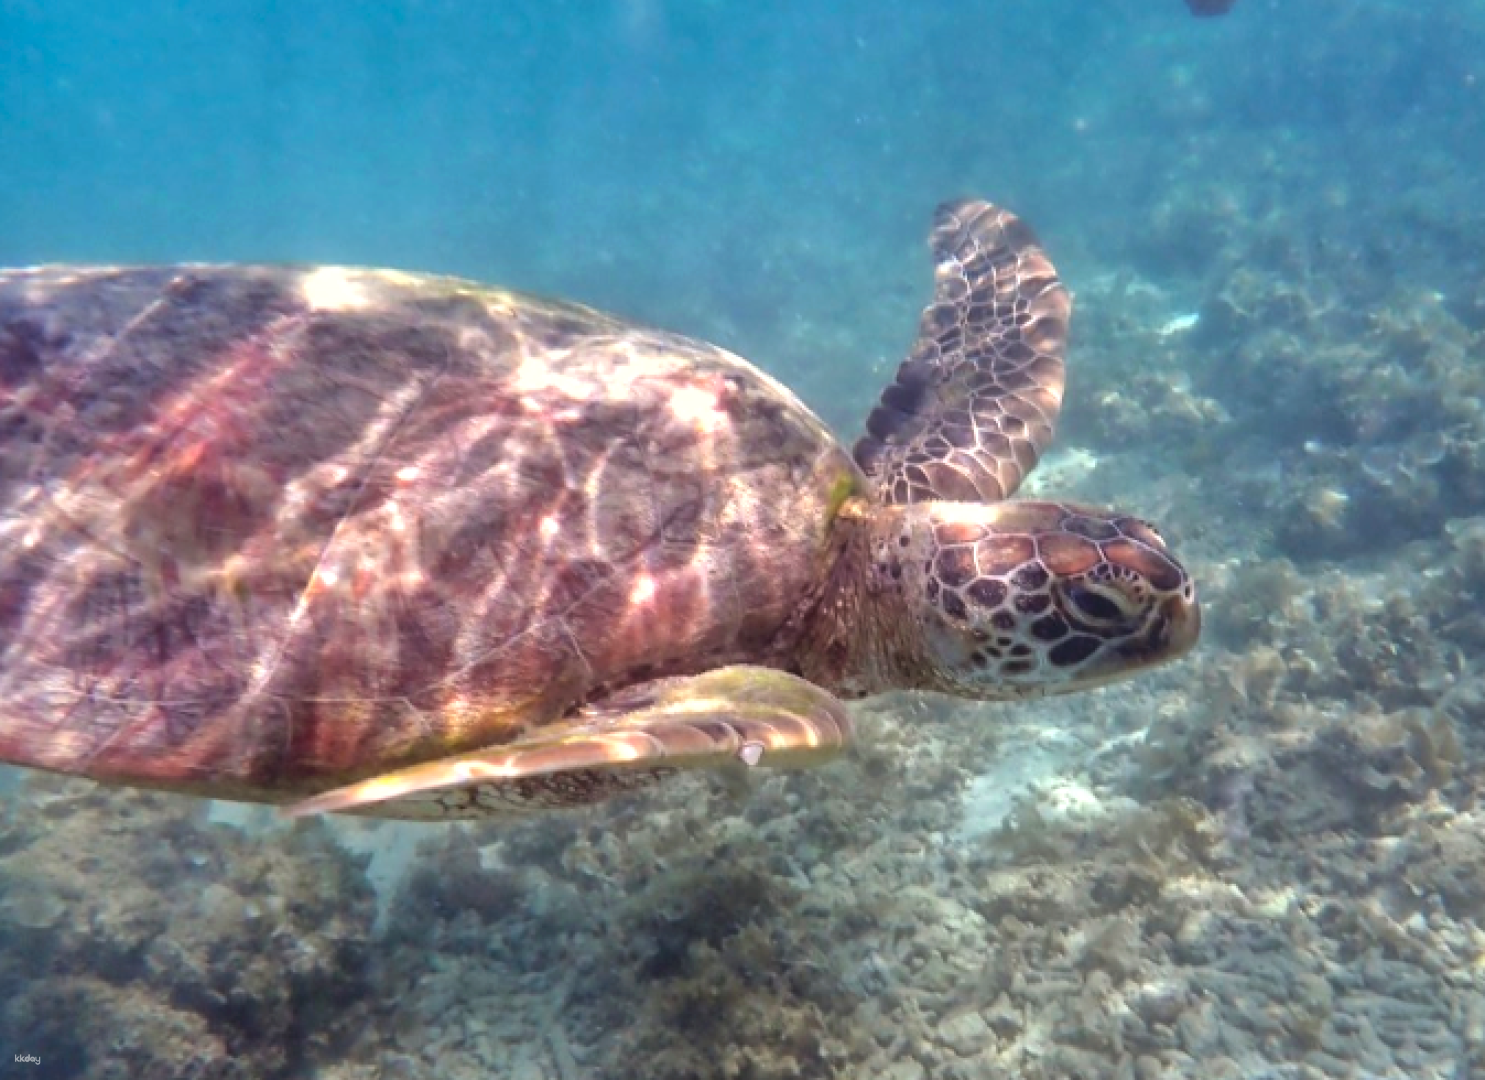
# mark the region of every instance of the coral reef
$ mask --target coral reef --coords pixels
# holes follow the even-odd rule
[[[1272,530],[1279,551],[1293,559],[1314,560],[1373,554],[1435,535],[1448,519],[1480,513],[1485,504],[1485,370],[1476,360],[1482,341],[1445,305],[1443,293],[1423,288],[1402,288],[1378,298],[1365,315],[1358,313],[1357,289],[1346,289],[1346,278],[1303,276],[1243,264],[1224,274],[1203,303],[1202,365],[1193,378],[1238,418],[1232,435],[1261,436],[1277,464],[1259,498],[1277,511]]]
[[[360,1030],[368,981],[374,901],[359,861],[346,854],[323,825],[294,829],[267,845],[239,830],[203,822],[203,803],[148,794],[112,791],[85,783],[38,779],[10,798],[0,838],[0,1041],[40,1057],[51,1075],[101,1079],[128,1076],[216,1078],[289,1076],[316,1058],[340,1051]]]

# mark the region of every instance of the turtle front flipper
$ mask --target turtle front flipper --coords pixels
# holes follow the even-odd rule
[[[866,423],[868,432],[855,446],[855,460],[876,481],[879,498],[894,505],[934,501],[989,502],[1008,497],[1020,484],[1050,442],[1063,393],[1065,348],[1071,299],[1031,229],[1013,214],[983,201],[958,200],[939,207],[929,242],[935,259],[936,295],[921,317],[918,339]]]
[[[690,677],[669,678],[636,685],[592,704],[569,720],[513,743],[422,764],[320,794],[285,809],[292,817],[328,812],[350,812],[425,820],[442,820],[583,806],[648,785],[681,769],[749,770],[753,767],[796,768],[814,766],[836,755],[850,740],[853,728],[842,702],[807,681],[773,669],[737,665]]]

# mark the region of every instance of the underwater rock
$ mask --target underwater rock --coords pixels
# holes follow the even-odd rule
[[[1485,516],[1455,518],[1446,525],[1445,532],[1452,548],[1453,562],[1465,590],[1472,592],[1485,590]]]
[[[516,872],[502,867],[487,867],[472,833],[465,829],[450,829],[431,836],[418,848],[413,868],[403,879],[394,904],[392,919],[395,934],[416,941],[440,918],[452,919],[467,911],[484,924],[497,923],[527,909],[533,899],[524,868]]]
[[[1203,274],[1241,239],[1249,225],[1245,218],[1245,208],[1237,194],[1229,184],[1204,177],[1189,184],[1170,185],[1151,207],[1131,253],[1141,267],[1163,274]],[[1195,119],[1188,113],[1183,119]]]
[[[6,926],[14,932],[30,930],[46,930],[56,925],[68,912],[68,906],[64,898],[44,884],[21,876],[13,877],[7,874],[0,878],[0,926]]]
[[[0,858],[0,1039],[67,1065],[56,1074],[103,1078],[121,1075],[268,1077],[283,1076],[358,1031],[364,1013],[374,902],[360,863],[335,844],[324,826],[293,830],[267,844],[232,828],[207,825],[201,803],[39,778],[27,786],[38,794],[30,813],[47,819],[26,844]],[[15,813],[25,816],[29,791],[18,798]]]
[[[1126,916],[1115,916],[1087,928],[1077,966],[1085,972],[1100,971],[1119,983],[1128,979],[1139,971],[1141,964],[1141,952],[1138,926]]]
[[[1370,545],[1370,535],[1358,526],[1355,513],[1355,501],[1350,491],[1324,478],[1312,479],[1293,476],[1291,487],[1276,510],[1275,537],[1281,551],[1291,557],[1308,561],[1339,558],[1358,553]]]
[[[1316,743],[1329,775],[1370,810],[1381,811],[1400,804],[1416,802],[1450,781],[1461,760],[1461,747],[1447,716],[1420,709],[1409,709],[1387,714],[1356,714],[1347,726],[1327,729]]]
[[[38,980],[6,1001],[0,1014],[8,1045],[23,1046],[43,1060],[49,1075],[78,1077],[84,1080],[106,1080],[134,1076],[154,1076],[200,1080],[255,1080],[258,1054],[235,1054],[210,1020],[194,1010],[175,1006],[168,996],[137,986],[121,986],[88,975],[58,975]]]
[[[1127,455],[1130,446],[1155,443],[1169,453],[1169,460],[1195,471],[1214,460],[1217,433],[1231,419],[1220,401],[1193,385],[1189,369],[1190,340],[1201,324],[1198,313],[1180,310],[1175,299],[1163,290],[1132,274],[1100,277],[1079,295],[1080,309],[1088,334],[1118,345],[1114,362],[1090,365],[1084,375],[1088,388],[1066,405],[1067,427],[1086,432],[1094,450]],[[1057,485],[1032,490],[1067,490],[1080,479],[1074,476]]]
[[[985,1019],[977,1011],[967,1010],[947,1018],[937,1027],[938,1040],[959,1056],[968,1057],[980,1052],[993,1041],[994,1035]]]
[[[1450,308],[1451,312],[1464,326],[1475,332],[1485,331],[1485,276],[1460,288],[1451,299]]]

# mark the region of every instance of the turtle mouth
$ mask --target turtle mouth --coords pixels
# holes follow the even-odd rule
[[[1162,602],[1156,612],[1150,616],[1143,631],[1122,642],[1108,642],[1109,647],[1095,653],[1081,669],[1068,670],[1065,684],[1049,688],[1048,693],[1057,694],[1084,690],[1121,682],[1135,674],[1179,659],[1191,651],[1199,641],[1202,623],[1200,608],[1193,597],[1175,595]]]
[[[1194,648],[1200,638],[1202,619],[1200,606],[1193,596],[1189,601],[1183,597],[1175,597],[1165,603],[1162,613],[1168,624],[1168,634],[1163,659],[1174,659],[1184,656]]]
[[[1151,619],[1146,631],[1116,651],[1124,672],[1151,667],[1181,658],[1191,651],[1199,641],[1202,623],[1200,607],[1193,596],[1174,595],[1165,600]]]

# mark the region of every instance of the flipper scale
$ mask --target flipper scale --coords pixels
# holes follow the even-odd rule
[[[981,200],[960,200],[943,204],[936,213],[929,244],[935,260],[936,295],[921,317],[917,342],[866,422],[867,434],[855,445],[855,460],[876,481],[882,501],[904,504],[935,500],[988,502],[1003,499],[1015,491],[1051,441],[1062,398],[1070,298],[1030,227],[1012,214]]]

